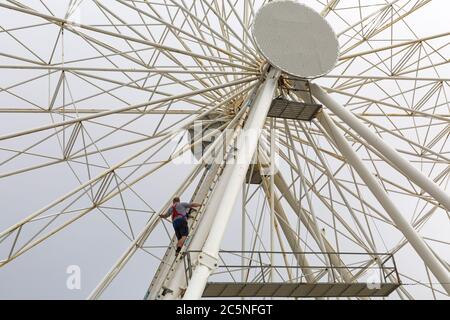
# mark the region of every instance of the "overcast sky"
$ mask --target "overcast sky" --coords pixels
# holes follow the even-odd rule
[[[87,215],[63,231],[6,266],[0,269],[0,299],[85,299],[128,246],[128,240],[107,217],[127,231],[128,222],[125,216],[113,210],[104,209],[107,216],[97,211]],[[86,172],[82,172],[82,167],[74,163],[71,169],[66,163],[25,173],[0,180],[0,231],[5,229],[80,185],[73,171],[86,178]],[[192,167],[188,165],[174,165],[159,171],[149,179],[136,186],[136,191],[143,199],[129,193],[127,203],[135,212],[130,213],[134,233],[139,232],[151,215],[159,211],[181,181],[185,178]],[[159,261],[147,253],[138,251],[104,295],[105,299],[142,299]],[[450,28],[448,17],[450,2],[445,0],[433,0],[410,19],[410,25],[419,37],[447,32]],[[24,114],[16,115],[0,115],[0,135],[46,124],[51,120],[48,116]],[[33,44],[44,56],[51,51],[58,28],[52,27],[20,33],[20,39]],[[223,248],[240,250],[240,210],[237,202],[235,213],[230,222],[230,227],[225,238]],[[39,22],[39,19],[27,20],[27,16],[0,8],[0,27],[23,26]],[[149,246],[165,246],[173,231],[170,224],[164,223],[147,242]],[[23,88],[25,96],[33,90],[32,97],[44,105],[47,98],[47,79],[33,86]],[[69,266],[79,266],[81,271],[81,290],[71,290],[67,288],[68,270]],[[78,45],[74,38],[67,39],[66,59],[86,56],[88,48]],[[6,86],[7,81],[26,79],[26,71],[11,72],[0,69],[0,89]],[[0,32],[0,54],[6,48],[28,56],[22,47]],[[143,145],[139,144],[125,149],[115,154],[109,153],[108,163],[112,164],[140,149]],[[442,215],[442,223],[434,226],[437,234],[450,241],[445,235],[448,228],[448,216]],[[23,159],[0,169],[0,174],[29,163],[29,159]],[[399,254],[399,259],[416,262],[417,257],[409,249]],[[47,1],[51,7],[62,13],[67,1]],[[143,121],[136,125],[136,130],[144,129],[149,132],[157,125]],[[14,98],[0,95],[0,106],[14,105]],[[81,13],[80,22],[95,20],[94,13]],[[122,123],[131,117],[126,115],[121,117],[110,117],[110,123]],[[72,78],[74,91],[83,90],[83,82]],[[138,103],[144,96],[126,96],[127,92],[122,92],[129,101]],[[418,296],[429,297],[430,291],[417,288]],[[152,248],[151,251],[160,257],[165,248]],[[405,271],[414,273],[415,266],[404,263]],[[401,208],[408,212],[413,204],[401,203]],[[109,102],[105,97],[95,101],[102,105]],[[385,240],[395,242],[399,238],[387,235]],[[20,140],[16,143],[25,145],[35,140]],[[53,88],[58,80],[55,74],[51,79]],[[6,247],[0,247],[1,258],[5,256]],[[0,152],[0,161],[6,158],[9,154]],[[185,193],[185,200],[193,190],[192,186]],[[125,134],[117,141],[126,141],[129,137]],[[19,1],[33,6],[35,1]],[[10,145],[2,143],[1,148],[11,147],[15,142]],[[161,158],[171,151],[167,149],[162,152]],[[104,160],[99,158],[98,163],[104,166]],[[450,257],[447,246],[445,256]],[[92,169],[100,173],[102,168]],[[55,121],[60,121],[61,117],[55,117]],[[36,229],[44,223],[38,222]],[[313,1],[300,1],[308,4]],[[39,74],[31,71],[29,75]],[[0,60],[0,65],[6,60]]]

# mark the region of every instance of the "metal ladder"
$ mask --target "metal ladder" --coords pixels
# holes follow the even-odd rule
[[[192,238],[195,234],[196,227],[198,226],[202,216],[203,210],[208,202],[211,193],[216,185],[223,170],[224,164],[219,165],[213,164],[206,170],[199,182],[192,198],[192,202],[201,202],[202,206],[193,219],[188,220],[189,228],[190,232],[182,249],[178,257],[175,258],[177,238],[173,236],[170,246],[168,247],[162,260],[144,297],[144,300],[148,300],[157,299],[161,293],[161,289],[165,291],[165,285],[171,278],[171,273],[175,270],[175,266],[184,259],[181,258],[189,246]]]
[[[189,248],[192,238],[195,237],[196,229],[199,221],[203,216],[204,209],[206,209],[211,195],[219,180],[227,163],[226,160],[219,164],[214,163],[206,170],[210,172],[205,174],[197,187],[192,198],[194,202],[202,203],[202,205],[189,226],[190,230],[190,234],[186,240],[185,244],[177,258],[175,260],[175,236],[172,240],[171,244],[166,251],[165,255],[145,295],[144,299],[147,300],[157,299],[162,294],[161,289],[168,290],[167,285],[172,277],[172,273],[176,270],[177,264],[184,262],[183,255]],[[227,146],[226,156],[228,156],[234,151],[234,142],[237,136],[233,136],[233,142]],[[247,102],[245,107],[249,107],[257,92],[254,92]],[[246,115],[242,118],[245,118],[249,109],[247,108]],[[206,181],[202,187],[203,179]],[[171,263],[167,263],[167,261],[172,261]]]

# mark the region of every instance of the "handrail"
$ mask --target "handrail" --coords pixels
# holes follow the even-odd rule
[[[401,284],[393,253],[372,253],[350,252],[293,252],[271,251],[250,251],[240,250],[236,251],[226,250],[220,250],[219,255],[223,264],[219,264],[217,268],[219,271],[226,268],[226,271],[216,272],[215,275],[220,275],[239,271],[243,268],[250,270],[260,270],[254,279],[260,279],[257,282],[267,283],[265,275],[266,270],[275,269],[281,271],[291,269],[295,270],[304,267],[298,264],[290,266],[273,264],[263,261],[264,255],[276,254],[291,255],[313,255],[317,256],[326,255],[338,255],[342,257],[345,262],[346,255],[358,258],[363,257],[368,257],[363,261],[356,261],[340,267],[327,264],[308,265],[309,269],[317,273],[331,269],[332,279],[327,279],[333,283],[342,283],[343,279],[338,279],[333,271],[340,269],[360,270],[359,275],[355,280],[362,279],[366,276],[370,276],[370,271],[379,271],[375,278],[379,278],[380,283],[384,283]],[[232,263],[227,263],[223,256],[230,255],[251,254],[257,259],[250,259],[248,265]],[[184,254],[183,259],[187,259],[190,262],[185,264],[186,279],[189,279],[193,267],[190,260],[190,254],[193,253],[197,254],[201,252],[200,250],[187,250]],[[395,279],[390,278],[395,273]],[[317,279],[319,282],[322,276]],[[377,260],[382,262],[377,264]],[[366,279],[365,281],[372,281]]]

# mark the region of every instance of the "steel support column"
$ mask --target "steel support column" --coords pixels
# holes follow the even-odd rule
[[[271,68],[268,73],[265,81],[259,91],[256,98],[242,132],[238,140],[238,144],[236,150],[236,157],[232,163],[226,166],[223,174],[226,181],[227,188],[220,195],[215,193],[211,201],[217,201],[218,204],[214,222],[202,249],[185,295],[183,299],[197,299],[201,298],[209,276],[216,267],[220,245],[234,205],[245,177],[258,145],[258,141],[266,120],[267,114],[271,105],[274,94],[277,88],[278,80],[281,72],[275,68]]]
[[[347,141],[332,119],[328,115],[324,109],[318,117],[320,122],[346,160],[358,173],[358,174],[373,194],[389,215],[399,230],[403,233],[405,237],[445,289],[450,295],[450,277],[448,272],[443,267],[416,231],[404,217],[389,196],[376,179],[367,168],[363,162]]]
[[[297,253],[294,255],[297,261],[297,265],[300,266],[307,283],[314,283],[314,271],[310,267],[307,257],[304,253],[299,241],[299,237],[294,231],[289,222],[288,216],[286,214],[278,198],[276,192],[273,196],[275,216],[279,224],[292,252]],[[263,182],[263,189],[268,199],[273,195],[270,188],[264,180]]]
[[[448,210],[450,211],[450,198],[449,194],[433,181],[417,169],[406,160],[393,148],[386,143],[374,133],[367,128],[367,126],[360,122],[356,116],[337,102],[319,86],[316,84],[311,84],[311,92],[318,100],[349,126],[371,145],[381,153],[385,155],[393,165],[409,179],[433,197],[439,202]]]

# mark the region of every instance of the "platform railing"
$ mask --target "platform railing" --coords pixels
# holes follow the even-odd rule
[[[221,250],[219,254],[218,266],[211,276],[209,282],[259,283],[306,283],[304,270],[308,270],[314,277],[314,283],[346,283],[339,275],[338,269],[347,269],[353,276],[352,283],[365,283],[369,285],[394,284],[400,284],[400,280],[393,254],[387,253],[359,253],[341,252],[337,253],[309,252],[285,252],[263,251],[231,251]],[[195,262],[191,255],[200,251],[186,251],[183,258],[187,283],[191,277]],[[335,266],[330,263],[332,254],[344,262],[345,266]],[[310,265],[301,265],[296,261],[309,261]],[[299,259],[302,255],[305,259]],[[244,259],[245,265],[241,264]]]

